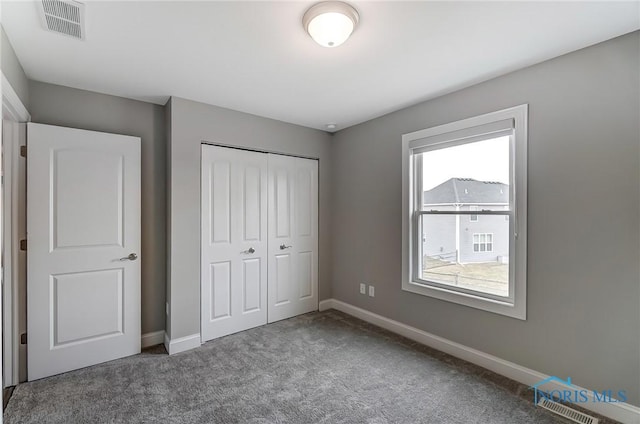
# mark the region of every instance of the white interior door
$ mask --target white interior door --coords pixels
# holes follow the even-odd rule
[[[268,323],[313,311],[318,309],[317,277],[318,273],[318,162],[314,160],[269,154],[269,187],[268,228],[269,234]]]
[[[140,352],[140,260],[136,260],[140,252],[140,138],[28,123],[27,190],[27,247],[28,379],[33,380]]]
[[[235,149],[202,145],[202,181],[201,214],[202,218],[201,299],[201,333],[203,342],[212,339],[265,324],[267,316],[267,158],[265,154]]]

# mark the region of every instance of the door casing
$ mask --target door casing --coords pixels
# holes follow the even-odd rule
[[[24,158],[20,157],[20,146],[26,145],[26,122],[31,121],[31,116],[2,71],[2,118],[12,125],[10,139],[2,138],[3,162],[3,237],[2,241],[5,258],[3,269],[3,292],[2,309],[3,327],[2,374],[4,378],[3,387],[12,386],[26,380],[26,345],[20,344],[20,335],[26,331],[26,254],[19,249],[20,240],[26,238],[26,215],[25,206],[26,200],[25,167]]]

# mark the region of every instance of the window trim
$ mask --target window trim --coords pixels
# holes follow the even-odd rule
[[[527,132],[528,104],[513,107],[402,135],[402,200],[403,204],[402,235],[402,290],[443,300],[523,320],[526,320],[527,200]],[[444,145],[450,146],[469,143],[477,140],[498,137],[503,135],[506,121],[510,123],[512,136],[512,160],[510,173],[513,184],[510,190],[512,198],[513,210],[510,215],[510,262],[513,293],[507,298],[486,297],[479,293],[469,293],[428,283],[418,278],[414,278],[414,261],[412,253],[417,248],[414,227],[417,223],[414,213],[414,206],[421,200],[416,198],[417,188],[414,181],[414,155]]]

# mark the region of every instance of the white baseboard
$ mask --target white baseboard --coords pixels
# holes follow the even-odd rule
[[[393,320],[335,299],[329,299],[319,302],[319,310],[335,309],[430,347],[475,364],[528,386],[531,386],[549,377],[549,376],[539,372],[502,359],[424,331]],[[586,402],[578,405],[594,412],[626,424],[640,424],[640,408],[626,403],[612,403]],[[556,382],[549,382],[544,386],[546,391],[555,390],[565,390],[566,387]],[[573,390],[585,390],[574,385]],[[562,378],[567,376],[558,376]]]
[[[179,353],[199,347],[201,344],[201,337],[199,333],[179,338],[173,339],[169,339],[168,335],[165,332],[164,339],[164,344],[167,351],[169,355],[171,355]]]
[[[324,311],[330,309],[338,309],[333,307],[335,299],[327,299],[325,300],[321,300],[319,303],[319,311]]]
[[[141,347],[144,348],[157,345],[164,342],[165,331],[159,331],[142,334],[141,339]]]

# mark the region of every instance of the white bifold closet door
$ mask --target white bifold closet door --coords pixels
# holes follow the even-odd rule
[[[271,322],[316,310],[318,306],[317,288],[318,212],[318,161],[214,146],[202,145],[202,192],[201,325],[202,342]]]
[[[269,184],[268,229],[269,237],[268,256],[268,323],[313,311],[318,309],[317,277],[318,271],[318,161],[278,155],[269,155]]]
[[[267,313],[267,156],[260,153],[221,147],[202,145],[201,244],[201,337],[204,341],[252,328],[266,323]]]

